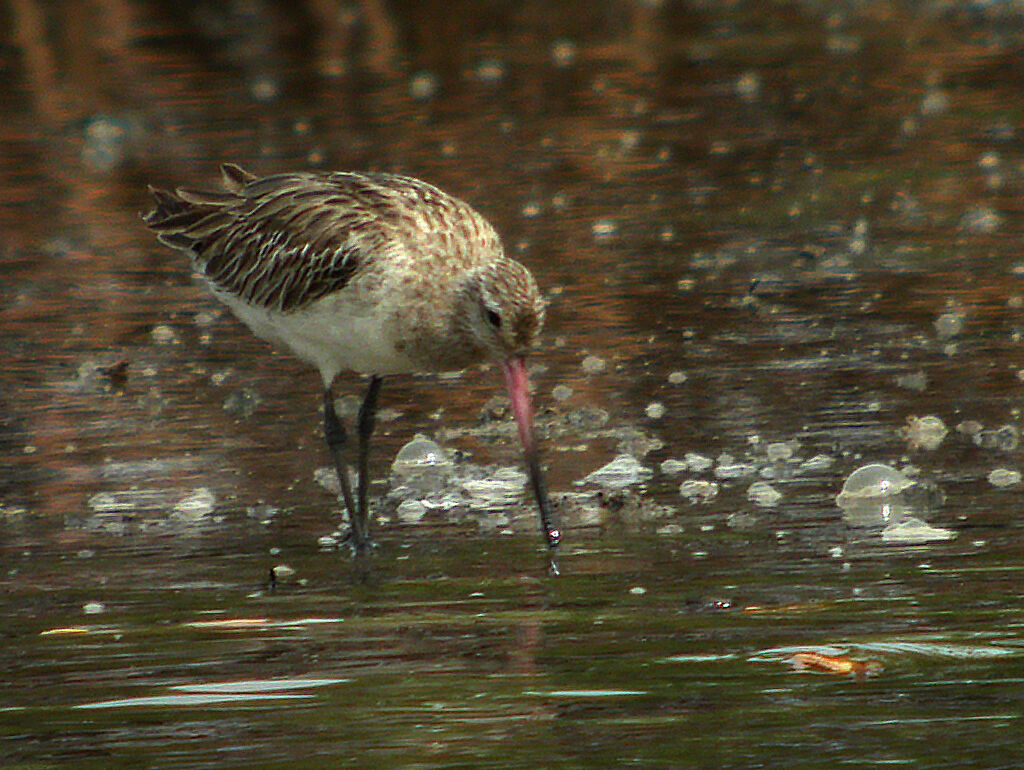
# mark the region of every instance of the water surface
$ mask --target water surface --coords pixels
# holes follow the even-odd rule
[[[1023,762],[1020,428],[1024,158],[1018,58],[1024,19],[1016,5],[656,3],[230,4],[100,3],[62,8],[28,0],[10,4],[2,108],[0,373],[0,661],[0,751],[5,767],[818,767],[822,766],[1013,767]],[[263,173],[296,168],[383,169],[418,175],[474,203],[502,233],[509,251],[531,268],[551,303],[533,374],[550,485],[566,522],[560,578],[549,575],[530,500],[479,505],[462,482],[510,477],[519,457],[497,370],[483,366],[456,377],[391,378],[373,461],[379,550],[363,565],[329,541],[340,525],[338,504],[313,475],[324,464],[316,373],[249,335],[140,224],[148,185],[211,185],[223,160]],[[387,489],[391,458],[418,432],[452,451],[467,504],[403,519]],[[908,540],[837,507],[836,496],[857,467],[885,463],[915,483],[899,508],[945,535]],[[864,678],[794,668],[799,654],[881,664]],[[598,486],[581,480],[624,454],[645,471]],[[349,375],[338,392],[357,393],[365,384]]]

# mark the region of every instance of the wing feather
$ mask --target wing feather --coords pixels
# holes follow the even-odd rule
[[[222,169],[226,192],[213,192],[179,189],[172,192],[151,188],[157,207],[143,219],[165,245],[191,253],[196,268],[218,288],[238,295],[253,304],[282,311],[295,310],[346,286],[355,274],[397,238],[388,226],[387,193],[381,180],[354,173],[310,174],[281,174],[260,178],[227,163]]]

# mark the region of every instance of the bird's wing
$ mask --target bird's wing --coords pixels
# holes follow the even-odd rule
[[[397,247],[395,191],[388,186],[386,175],[292,173],[259,178],[232,164],[222,167],[226,192],[209,192],[181,189],[172,192],[150,188],[157,206],[143,219],[163,243],[192,254],[196,267],[218,288],[236,295],[255,305],[282,311],[295,310],[340,289],[377,256]]]

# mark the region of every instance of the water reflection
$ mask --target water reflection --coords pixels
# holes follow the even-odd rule
[[[0,105],[0,253],[6,273],[0,292],[0,582],[5,610],[2,754],[11,762],[108,766],[122,760],[196,767],[233,761],[295,764],[297,755],[356,765],[651,766],[739,766],[819,763],[1020,764],[1020,544],[1014,534],[1020,479],[1021,296],[1018,11],[1013,4],[933,5],[638,2],[568,3],[47,3],[19,0],[8,5],[7,91]],[[207,185],[223,160],[265,172],[308,167],[412,172],[469,200],[489,218],[549,294],[548,332],[533,375],[552,487],[569,524],[560,580],[546,577],[527,503],[505,506],[512,486],[469,485],[505,518],[485,532],[425,514],[394,497],[369,576],[317,542],[337,528],[337,504],[309,472],[322,458],[312,374],[249,336],[142,229],[148,181]],[[396,381],[385,396],[375,498],[386,493],[387,461],[417,432],[453,452],[459,469],[513,467],[517,451],[490,371]],[[911,509],[954,539],[894,544],[845,520],[834,499],[851,472],[876,463],[894,467],[917,483]],[[885,670],[862,681],[797,674],[784,661],[798,653],[880,660]],[[575,484],[622,455],[621,488]],[[195,692],[192,685],[254,682],[253,693]],[[259,682],[333,682],[260,692]],[[271,590],[267,571],[284,565],[295,571]]]

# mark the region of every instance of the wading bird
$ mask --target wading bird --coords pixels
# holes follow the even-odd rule
[[[282,346],[318,369],[322,378],[325,434],[349,517],[351,545],[358,553],[368,548],[368,453],[383,376],[403,373],[454,371],[488,359],[501,363],[544,533],[552,555],[560,540],[540,467],[524,358],[541,330],[545,306],[534,279],[522,264],[505,256],[499,238],[490,224],[468,204],[418,179],[383,173],[284,173],[258,177],[233,164],[222,165],[224,192],[150,189],[157,205],[143,220],[164,244],[189,254],[193,265],[221,301],[258,336]],[[335,409],[333,382],[343,369],[371,376],[356,422],[356,494],[349,480],[351,441]]]

